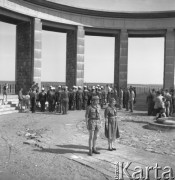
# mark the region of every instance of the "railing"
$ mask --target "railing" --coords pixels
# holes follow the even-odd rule
[[[149,91],[150,90],[154,88],[156,90],[160,90],[163,86],[164,85],[156,84],[158,85],[154,84],[128,84],[128,88],[129,87],[131,86],[136,88],[137,95],[138,94],[147,94]],[[15,81],[0,81],[0,94],[4,93],[3,92],[3,86],[6,84],[4,83],[8,83],[8,88],[7,93],[10,94],[15,94]],[[49,88],[49,86],[59,87],[57,86],[60,85],[65,85],[65,82],[43,82],[42,81],[41,86],[45,88],[46,92]],[[108,85],[112,87],[113,87],[113,84],[111,83],[84,83],[84,85],[93,86],[98,86],[96,85],[104,86]]]
[[[6,83],[8,84],[8,86],[7,93],[9,94],[13,94],[11,95],[15,94],[15,83],[16,85],[15,81],[0,81],[0,94],[4,93],[3,92],[3,88]]]
[[[136,88],[136,93],[139,94],[148,94],[150,90],[155,89],[156,91],[162,89],[163,87],[163,85],[157,84],[128,84],[128,88],[129,87],[131,86]]]
[[[162,89],[163,87],[163,85],[159,84],[128,84],[127,87],[130,87],[131,86],[136,88],[136,93],[139,94],[148,94],[149,90],[153,89],[158,90]],[[84,83],[85,85],[90,86],[94,86],[98,85],[106,87],[104,86],[108,85],[110,85],[108,86],[113,87],[113,84],[111,83]]]

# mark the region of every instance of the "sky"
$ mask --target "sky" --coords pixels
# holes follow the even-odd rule
[[[128,84],[163,84],[163,70],[164,48],[164,38],[129,38],[128,49]],[[113,83],[114,77],[114,37],[85,36],[85,49],[84,70],[85,68],[84,77],[84,81],[88,83],[88,82],[92,82]],[[42,70],[41,79],[42,81],[65,82],[66,72],[66,34],[57,32],[43,31],[42,34]],[[15,46],[16,40],[15,36],[16,32],[16,27],[17,26],[0,22],[0,65],[1,69],[0,74],[0,80],[6,80],[15,81]]]

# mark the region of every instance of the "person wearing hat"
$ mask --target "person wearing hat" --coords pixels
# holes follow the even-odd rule
[[[92,100],[93,96],[97,96],[96,89],[94,85],[92,88],[92,90],[90,96],[90,101]],[[92,102],[90,102],[90,103],[91,103]]]
[[[99,98],[99,103],[102,108],[102,96],[101,87],[98,87],[97,94],[97,95]]]
[[[54,110],[55,96],[54,88],[51,86],[50,89],[47,94],[47,99],[49,106],[49,112],[53,112]]]
[[[68,87],[66,86],[65,85],[64,90],[61,95],[61,101],[63,114],[67,114],[69,101],[69,96]]]
[[[76,99],[77,87],[75,86],[73,86],[72,97],[72,109],[75,110],[76,110]]]
[[[86,110],[88,102],[88,97],[89,91],[87,90],[87,86],[84,86],[83,97],[83,106],[84,110]]]
[[[101,154],[99,153],[101,152],[97,151],[96,146],[97,135],[101,127],[101,117],[100,113],[101,109],[99,105],[99,97],[97,96],[93,96],[92,98],[91,105],[87,107],[87,109],[85,115],[86,122],[87,128],[89,131],[89,153],[88,153],[91,157],[93,152],[95,154]]]
[[[118,126],[117,121],[117,110],[115,106],[116,102],[114,98],[112,98],[109,100],[109,104],[108,106],[105,110],[104,112],[105,122],[105,135],[108,140],[108,149],[109,151],[116,150],[115,146],[114,148],[114,143],[117,137],[118,139],[120,135],[119,134]]]
[[[41,105],[41,112],[44,112],[45,110],[45,105],[47,97],[44,87],[42,87],[41,92],[39,94],[39,101]]]

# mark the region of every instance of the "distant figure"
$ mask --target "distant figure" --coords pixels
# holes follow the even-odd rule
[[[49,104],[49,112],[53,112],[54,110],[54,108],[55,98],[56,100],[55,95],[54,88],[51,86],[50,85],[50,90],[48,90],[47,95],[47,100]]]
[[[72,109],[75,110],[76,110],[77,105],[76,104],[76,97],[77,87],[75,86],[73,86],[72,97],[72,102],[73,106]]]
[[[135,94],[132,87],[130,87],[130,94],[129,98],[130,108],[130,112],[133,112],[133,108],[134,104]]]
[[[103,105],[106,105],[107,99],[107,94],[103,86],[101,86],[102,94],[102,102],[101,106],[103,109]]]
[[[7,96],[8,84],[6,83],[3,88],[3,101],[5,105],[5,100],[7,103]],[[5,98],[6,96],[6,100]]]
[[[87,109],[88,101],[88,97],[89,91],[87,90],[87,86],[84,86],[83,97],[83,107],[85,111]]]
[[[83,100],[83,92],[81,88],[81,85],[80,87],[79,85],[78,90],[76,93],[76,98],[77,110],[82,110]]]
[[[166,117],[165,110],[165,100],[163,96],[162,96],[160,91],[158,91],[156,92],[155,103],[154,107],[156,114],[156,118],[165,117]]]
[[[46,93],[44,88],[42,88],[42,90],[39,94],[39,101],[41,105],[41,112],[44,112],[45,110],[45,105],[47,97]]]
[[[168,118],[170,115],[170,108],[172,104],[172,97],[167,88],[165,91],[165,92],[164,96],[166,101],[165,101],[166,115]]]
[[[146,101],[148,108],[148,116],[149,116],[153,115],[154,111],[154,96],[152,92],[150,90],[149,93],[147,97]]]
[[[123,90],[120,86],[119,95],[119,109],[122,110],[123,106]],[[116,98],[116,100],[117,100],[117,99]]]
[[[31,94],[30,92],[31,105],[31,109],[32,113],[35,113],[36,109],[36,90],[34,89],[33,88]]]
[[[126,90],[125,99],[126,111],[129,111],[129,105],[130,91],[128,87]]]
[[[27,94],[25,97],[25,109],[28,110],[30,109],[30,96],[28,91]]]
[[[19,103],[18,106],[19,110],[22,111],[23,103],[23,88],[21,88],[18,94]]]
[[[67,114],[69,101],[69,96],[68,87],[66,86],[65,85],[64,90],[61,95],[61,101],[63,113],[64,114],[62,115]]]

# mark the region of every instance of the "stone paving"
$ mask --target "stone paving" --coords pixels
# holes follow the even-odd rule
[[[139,166],[143,168],[143,175],[146,176],[145,166],[151,166],[155,167],[157,162],[160,167],[170,166],[175,172],[175,156],[174,152],[175,146],[175,132],[150,130],[147,126],[147,123],[153,121],[154,117],[146,116],[146,112],[138,112],[130,113],[123,110],[118,112],[118,121],[121,137],[116,142],[116,151],[107,151],[107,141],[104,135],[104,121],[103,121],[98,140],[97,147],[101,154],[99,155],[94,155],[91,157],[87,155],[88,151],[88,132],[86,128],[84,116],[85,112],[83,111],[72,111],[67,115],[57,115],[50,113],[38,113],[34,114],[30,113],[23,113],[15,114],[13,118],[9,115],[3,116],[0,129],[3,135],[6,130],[7,135],[6,139],[13,146],[7,146],[12,148],[12,156],[15,154],[14,150],[21,153],[24,157],[28,157],[30,161],[34,163],[37,159],[38,166],[43,166],[42,162],[49,163],[53,163],[59,166],[59,155],[65,157],[73,162],[78,163],[86,167],[89,167],[93,172],[97,172],[103,175],[107,179],[115,179],[116,162],[123,162],[125,166],[127,162],[132,162],[128,169],[130,175],[135,172],[135,167]],[[28,136],[24,136],[21,134],[30,133],[36,135],[34,131],[41,133],[41,137],[34,143],[23,144],[26,140]],[[39,168],[37,172],[42,171],[48,178],[53,176],[47,172],[47,167],[44,166],[45,171]],[[82,179],[82,175],[80,176],[81,171],[77,171],[74,179]],[[4,146],[4,153],[2,151],[2,157],[9,155],[5,145]],[[152,180],[155,175],[153,169],[150,174]],[[97,175],[94,176],[89,179],[96,179]],[[28,151],[28,156],[24,155]],[[125,179],[127,179],[126,174],[124,174]],[[120,168],[119,175],[121,175],[121,170]],[[158,173],[161,175],[163,170]],[[65,169],[65,173],[69,170]],[[14,165],[10,164],[11,168]],[[1,138],[2,142],[5,141]],[[32,172],[28,172],[29,175]],[[119,167],[121,168],[121,163]],[[35,172],[30,166],[32,170]]]

